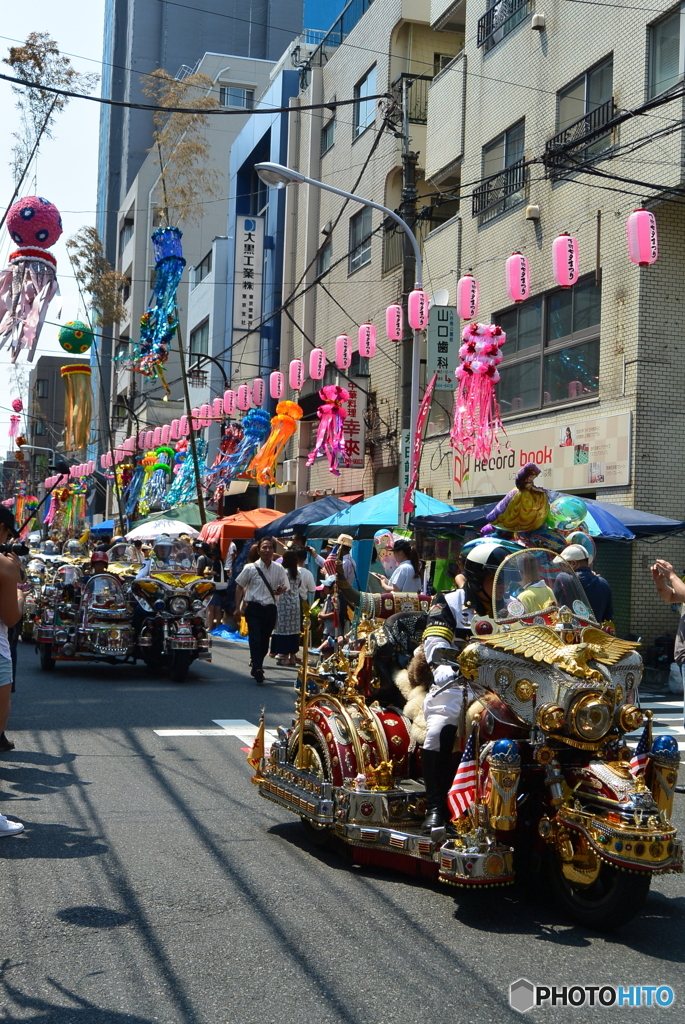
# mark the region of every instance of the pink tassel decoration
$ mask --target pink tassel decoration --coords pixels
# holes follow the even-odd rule
[[[453,425],[451,431],[451,445],[463,456],[470,456],[478,460],[489,459],[494,444],[500,450],[498,435],[503,428],[494,389],[501,376],[497,368],[502,359],[501,348],[506,341],[506,335],[499,326],[471,323],[462,332],[463,343],[459,351],[460,363],[456,371],[458,382]]]
[[[10,418],[9,432],[8,435],[10,438],[14,438],[18,436],[19,432],[20,416],[18,415],[11,415]]]
[[[317,411],[319,425],[314,450],[308,455],[306,465],[311,466],[317,457],[326,456],[328,460],[330,473],[340,476],[340,466],[349,466],[349,455],[346,449],[343,428],[344,422],[347,416],[347,411],[342,404],[350,399],[350,393],[346,389],[337,385],[328,385],[320,389],[319,395],[323,403]]]

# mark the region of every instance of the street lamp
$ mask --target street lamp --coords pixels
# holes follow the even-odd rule
[[[264,162],[255,165],[255,170],[262,181],[270,187],[281,189],[291,184],[308,184],[380,211],[393,220],[404,230],[411,244],[415,259],[415,289],[422,289],[422,260],[419,244],[410,226],[394,211],[378,203],[320,181],[308,177],[284,165],[271,162]],[[419,398],[420,353],[418,338],[418,331],[413,329],[412,361],[412,373],[410,399],[410,429],[418,422]],[[403,475],[400,471],[399,492],[399,524],[405,524],[406,520],[403,510],[405,488]],[[409,480],[413,479],[415,454],[413,440],[410,445],[410,467]]]

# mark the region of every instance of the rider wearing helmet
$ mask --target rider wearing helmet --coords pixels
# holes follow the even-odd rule
[[[140,578],[148,576],[154,566],[170,564],[173,547],[173,542],[172,538],[166,535],[161,535],[155,540],[152,551],[149,556],[143,563],[136,577]]]
[[[91,556],[90,563],[90,571],[89,575],[97,575],[108,572],[108,565],[109,561],[106,553],[95,549]]]
[[[438,593],[433,599],[423,640],[426,661],[432,669],[433,685],[424,701],[423,709],[427,728],[422,753],[422,761],[427,799],[427,814],[421,829],[427,835],[433,828],[448,826],[448,831],[453,832],[449,824],[451,816],[447,806],[447,795],[455,774],[453,748],[462,711],[463,692],[457,668],[449,664],[435,664],[436,652],[442,648],[456,648],[455,639],[466,639],[470,634],[470,624],[474,615],[493,616],[492,596],[495,571],[508,555],[519,547],[505,541],[487,539],[467,546],[464,565],[465,587],[446,593]]]

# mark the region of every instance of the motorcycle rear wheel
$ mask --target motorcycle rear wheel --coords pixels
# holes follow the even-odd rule
[[[52,656],[52,647],[51,643],[41,643],[39,646],[40,666],[42,671],[54,671],[55,665],[55,660]]]
[[[317,739],[309,731],[305,729],[304,740],[304,746],[308,754],[311,770],[324,781],[331,781],[328,770],[325,757],[323,757]],[[331,845],[333,835],[331,826],[315,822],[304,816],[300,818],[303,829],[309,841],[319,849],[324,849]],[[297,745],[291,752],[293,763],[297,763]]]
[[[175,682],[185,682],[191,664],[193,660],[193,653],[189,651],[178,650],[173,652],[169,673],[170,679]]]
[[[624,872],[606,863],[602,864],[599,875],[594,883],[586,888],[575,888],[563,873],[560,858],[550,852],[547,862],[547,876],[554,899],[576,923],[600,931],[612,931],[631,921],[642,909],[647,898],[652,878],[651,873],[637,874]]]

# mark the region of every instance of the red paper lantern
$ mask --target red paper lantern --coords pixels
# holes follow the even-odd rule
[[[314,380],[322,380],[326,371],[326,366],[327,360],[325,351],[320,348],[315,348],[310,352],[309,361],[309,371],[310,377]]]
[[[527,258],[519,252],[515,252],[507,260],[505,266],[506,289],[508,297],[514,302],[521,302],[528,298],[530,293],[529,266]]]
[[[386,332],[387,336],[390,340],[399,341],[402,339],[403,331],[403,312],[401,304],[392,304],[386,308]]]
[[[416,289],[409,293],[408,302],[408,318],[410,326],[415,330],[421,330],[426,328],[428,324],[429,312],[429,297],[427,293],[420,289]]]
[[[339,369],[347,369],[351,366],[352,356],[352,342],[350,337],[346,335],[339,335],[336,340],[336,364]]]
[[[553,240],[552,247],[553,276],[556,284],[566,288],[571,287],[577,282],[579,274],[579,263],[578,242],[576,238],[567,233],[562,233]]]
[[[626,223],[626,230],[629,258],[633,263],[643,267],[650,265],[658,259],[658,243],[656,219],[652,213],[643,209],[636,209],[628,217]]]
[[[285,393],[285,378],[283,373],[279,371],[273,371],[270,375],[269,381],[270,383],[270,394],[271,398],[278,400],[282,399]]]
[[[476,318],[478,314],[479,300],[479,286],[478,282],[472,274],[468,273],[458,280],[456,292],[456,305],[457,313],[460,319],[471,320]]]

